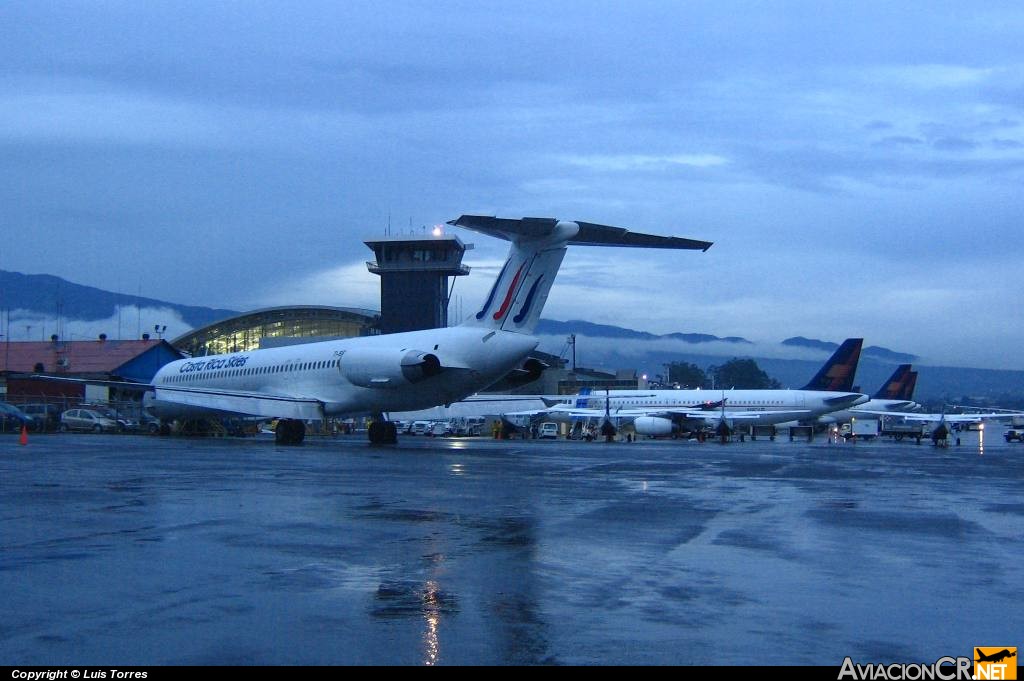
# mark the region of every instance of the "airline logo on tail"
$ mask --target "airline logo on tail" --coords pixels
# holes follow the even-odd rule
[[[853,391],[853,382],[861,351],[863,338],[853,338],[845,340],[814,378],[805,386],[802,390],[849,392]]]
[[[478,320],[483,320],[493,301],[500,285],[508,268],[511,263],[511,259],[506,261],[493,285],[491,290],[485,302],[483,308],[474,316]],[[511,286],[508,294],[511,294],[512,288]]]
[[[474,316],[473,323],[509,330],[531,333],[536,324],[552,283],[565,253],[565,245],[550,247],[543,244],[534,246],[527,244],[513,246],[513,252],[503,266],[482,307]]]
[[[894,373],[878,392],[874,397],[877,399],[896,400],[903,399],[910,399],[910,397],[901,397],[907,390],[907,385],[910,380],[911,368],[911,364],[902,364],[896,369]]]
[[[494,320],[501,320],[505,315],[512,301],[513,296],[519,283],[525,263],[522,264],[516,272],[509,286],[503,301],[500,307],[493,315]]]

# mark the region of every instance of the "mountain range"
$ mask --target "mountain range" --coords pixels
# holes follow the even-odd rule
[[[839,343],[798,336],[786,339],[779,344],[783,348],[800,351],[814,359],[782,359],[770,356],[757,356],[766,348],[740,336],[721,337],[703,333],[681,333],[659,334],[581,320],[557,321],[542,318],[536,333],[548,339],[541,349],[557,353],[551,343],[562,344],[562,337],[577,334],[577,350],[583,364],[599,367],[636,367],[653,374],[662,372],[664,364],[675,361],[686,361],[705,367],[736,357],[753,358],[767,372],[786,386],[797,387],[808,381]],[[184,305],[145,297],[122,294],[73,283],[52,275],[26,274],[0,270],[0,308],[45,317],[84,320],[111,319],[121,307],[173,309],[189,327],[197,328],[240,313],[236,310]],[[918,385],[918,396],[970,396],[991,398],[1024,393],[1024,371],[944,367],[915,367],[921,369]],[[874,392],[888,377],[896,364],[915,362],[918,358],[912,354],[875,346],[863,348],[857,378],[866,392]]]
[[[73,283],[55,276],[42,274],[29,274],[0,270],[0,306],[12,310],[25,310],[39,315],[55,317],[62,316],[72,319],[89,320],[107,319],[115,315],[119,306],[134,306],[144,308],[167,308],[176,311],[186,323],[196,328],[239,313],[233,310],[183,305],[144,297],[112,292],[97,288]]]

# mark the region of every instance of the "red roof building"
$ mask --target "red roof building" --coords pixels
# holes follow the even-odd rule
[[[93,341],[37,341],[0,343],[0,386],[5,390],[7,399],[21,397],[50,397],[81,398],[85,393],[85,385],[43,380],[31,377],[34,373],[63,377],[149,383],[159,369],[168,362],[182,358],[183,354],[164,340],[111,340],[101,339]]]

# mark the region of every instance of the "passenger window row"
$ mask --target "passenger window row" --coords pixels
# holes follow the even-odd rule
[[[163,382],[172,383],[184,383],[194,379],[205,380],[215,378],[262,375],[276,373],[282,373],[317,370],[338,367],[340,359],[294,364],[286,364],[234,369],[227,369],[170,376],[163,377]]]

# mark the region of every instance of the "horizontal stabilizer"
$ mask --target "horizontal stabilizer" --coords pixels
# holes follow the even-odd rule
[[[447,223],[509,241],[516,238],[541,239],[554,235],[558,224],[576,225],[578,229],[575,235],[567,239],[569,245],[633,247],[705,251],[712,246],[712,242],[676,237],[672,237],[632,232],[627,229],[579,221],[563,222],[553,218],[529,218],[513,219],[490,216],[464,215]]]
[[[850,393],[852,394],[840,395],[823,399],[824,403],[834,407],[851,405],[860,395],[857,393]],[[865,400],[868,398],[862,398]]]
[[[577,221],[580,230],[574,238],[570,239],[569,244],[600,246],[617,246],[666,249],[700,250],[706,251],[712,246],[712,242],[676,237],[672,237],[632,232],[627,229]]]

